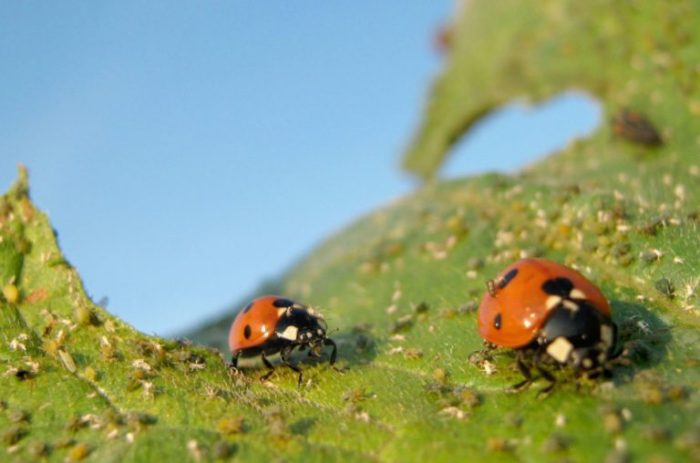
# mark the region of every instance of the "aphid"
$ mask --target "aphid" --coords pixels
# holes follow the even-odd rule
[[[655,282],[655,288],[661,293],[669,299],[673,299],[675,296],[675,287],[671,281],[667,277],[663,277]]]
[[[301,368],[290,362],[290,355],[295,348],[302,351],[308,348],[310,357],[320,357],[321,346],[331,346],[330,365],[334,364],[336,360],[337,347],[334,341],[326,336],[327,327],[322,315],[311,308],[288,299],[276,296],[264,296],[256,299],[239,312],[232,324],[229,335],[229,345],[232,355],[231,366],[236,368],[239,358],[260,356],[265,366],[271,370],[260,379],[267,380],[275,369],[266,357],[279,352],[283,365],[287,366],[299,374],[298,385],[302,384],[303,374]]]
[[[554,363],[559,366],[568,365],[590,377],[607,371],[606,367],[609,361],[618,355],[615,351],[617,328],[611,319],[611,312],[609,304],[599,289],[577,271],[549,260],[531,258],[521,260],[506,268],[496,279],[489,281],[478,312],[478,327],[480,335],[491,345],[516,349],[518,353],[518,368],[526,379],[512,387],[519,390],[532,382],[531,368],[535,368],[551,384],[541,392],[548,392],[554,387],[555,377],[543,366]]]

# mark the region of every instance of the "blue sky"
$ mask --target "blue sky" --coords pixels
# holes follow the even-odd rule
[[[367,1],[345,2],[184,2],[3,2],[0,6],[0,61],[3,69],[0,90],[0,189],[5,190],[13,181],[20,161],[30,169],[33,200],[49,214],[67,258],[78,268],[93,299],[108,297],[110,310],[147,333],[172,334],[223,311],[267,277],[275,277],[325,237],[361,215],[415,188],[415,182],[398,168],[400,156],[417,125],[430,82],[440,69],[441,59],[432,46],[432,35],[453,9],[451,0],[392,3]],[[593,130],[599,116],[594,101],[569,93],[536,110],[512,105],[489,118],[458,146],[443,172],[448,177],[494,169],[511,171],[564,144],[571,136]]]

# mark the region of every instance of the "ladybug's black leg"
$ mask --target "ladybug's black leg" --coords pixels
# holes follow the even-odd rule
[[[518,357],[516,364],[520,373],[524,376],[524,380],[511,386],[510,389],[511,392],[519,392],[523,390],[533,382],[533,378],[529,366],[525,364],[525,363],[519,354]]]
[[[330,365],[334,365],[336,361],[337,353],[337,346],[335,342],[331,339],[329,338],[325,338],[324,341],[324,345],[333,347],[332,348],[332,349],[329,362]]]
[[[543,378],[548,381],[549,385],[537,392],[537,397],[544,396],[548,395],[554,388],[556,384],[556,378],[552,374],[537,363],[536,363],[535,367]]]
[[[337,357],[337,345],[332,339],[326,338],[324,341],[324,345],[333,347],[330,355],[329,364],[336,371],[340,373],[344,373],[344,370],[348,368],[341,369],[335,366],[336,361]]]
[[[274,368],[273,366],[266,357],[264,353],[263,354],[262,352],[261,357],[263,363],[270,371],[263,375],[260,379],[262,381],[266,381],[274,372]]]
[[[240,357],[241,351],[238,351],[232,356],[231,361],[229,364],[229,367],[233,369],[237,369],[237,365],[239,357]]]
[[[261,358],[263,362],[266,367],[272,370],[274,370],[274,368],[273,366],[266,357],[264,353],[262,353],[261,356]]]
[[[293,348],[289,348],[283,349],[280,353],[282,363],[291,369],[299,374],[298,379],[298,387],[301,387],[303,379],[303,373],[301,368],[296,365],[292,364],[289,360],[289,356]]]

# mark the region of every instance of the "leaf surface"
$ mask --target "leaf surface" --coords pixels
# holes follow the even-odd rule
[[[591,136],[513,176],[490,175],[424,185],[419,191],[364,217],[318,247],[280,281],[279,292],[322,309],[339,349],[340,373],[321,362],[304,361],[305,384],[297,389],[295,372],[279,368],[268,384],[257,381],[263,370],[252,366],[234,374],[219,351],[143,335],[93,303],[86,295],[78,275],[62,255],[48,219],[30,202],[25,172],[0,202],[0,325],[0,426],[5,460],[24,461],[44,457],[52,461],[205,461],[224,459],[247,461],[551,461],[599,461],[632,456],[644,460],[689,461],[700,457],[698,289],[700,261],[698,229],[700,196],[698,60],[698,2],[553,2],[471,1],[453,23],[454,44],[405,165],[425,178],[432,178],[451,145],[478,119],[495,107],[518,97],[536,101],[573,87],[597,96],[606,110],[606,122]],[[526,255],[545,256],[577,267],[601,288],[610,301],[631,364],[616,367],[612,380],[583,381],[562,377],[554,393],[544,399],[537,397],[540,382],[521,394],[508,394],[508,387],[520,379],[511,351],[500,352],[489,365],[469,360],[482,346],[476,331],[476,308],[486,282],[512,261]],[[614,135],[609,120],[627,107],[655,124],[665,143],[652,148]],[[223,343],[230,315],[215,331]]]

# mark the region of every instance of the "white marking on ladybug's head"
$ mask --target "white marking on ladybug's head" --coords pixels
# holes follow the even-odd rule
[[[581,290],[577,288],[575,288],[571,290],[569,294],[569,298],[573,299],[584,300],[587,298],[586,294]]]
[[[574,312],[575,312],[579,310],[579,305],[576,303],[570,300],[564,300],[562,304],[565,308]]]
[[[268,337],[270,334],[266,325],[264,324],[262,324],[261,327],[261,331],[264,337]]]
[[[322,336],[324,333],[324,331],[320,328],[316,330],[316,332],[318,336]]]
[[[557,306],[561,303],[562,299],[560,296],[554,295],[550,295],[547,299],[545,303],[545,308],[546,306],[547,311],[551,310]]]
[[[562,337],[557,337],[552,343],[547,346],[546,351],[549,355],[559,362],[564,364],[568,360],[569,356],[573,350],[573,346],[566,338]]]
[[[613,328],[609,325],[603,324],[600,328],[600,338],[606,347],[611,347],[614,341],[613,334]]]
[[[297,339],[298,329],[295,325],[290,325],[285,328],[285,330],[278,334],[279,337],[285,339],[292,341],[296,341]]]
[[[282,308],[278,308],[277,311],[278,317],[280,317],[280,318],[286,314],[288,309],[284,307]]]

